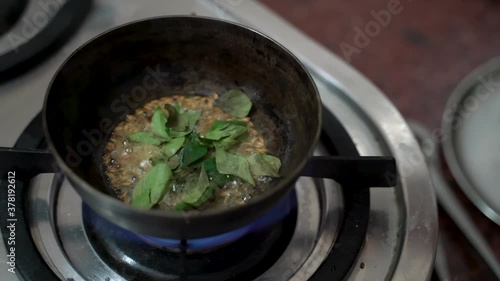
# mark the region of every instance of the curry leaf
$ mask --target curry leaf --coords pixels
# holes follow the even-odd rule
[[[169,128],[168,132],[171,137],[178,138],[186,136],[190,134],[190,132],[188,131],[183,132],[177,131],[175,131]]]
[[[217,188],[222,186],[228,182],[231,178],[231,176],[221,174],[217,171],[216,162],[214,158],[209,158],[204,160],[202,165],[204,166],[207,174],[210,180],[209,184],[201,197],[195,202],[188,204],[184,202],[177,204],[175,209],[179,211],[184,211],[199,207],[204,204],[213,197],[214,193]]]
[[[237,89],[233,89],[226,92],[221,97],[214,101],[214,105],[218,107],[225,112],[235,117],[242,118],[248,115],[251,109],[252,105],[251,101],[242,91]]]
[[[214,158],[209,158],[204,160],[202,164],[205,168],[207,174],[210,180],[209,184],[201,197],[195,202],[189,204],[185,202],[182,202],[176,205],[176,210],[180,211],[184,211],[192,209],[201,206],[213,197],[215,191],[218,187],[222,186],[229,181],[231,177],[227,175],[222,175],[217,171],[216,162]]]
[[[205,136],[206,139],[215,140],[219,140],[223,138],[228,137],[234,139],[247,132],[248,131],[247,124],[241,121],[216,121],[213,122],[210,130]]]
[[[185,211],[202,206],[204,204],[213,197],[215,190],[220,187],[225,185],[231,178],[230,176],[226,175],[219,174],[216,170],[212,177],[209,171],[207,168],[207,173],[211,179],[209,184],[202,196],[196,202],[189,204],[185,202],[178,203],[175,209],[179,211]]]
[[[248,162],[250,166],[250,170],[253,176],[263,176],[280,177],[279,170],[281,166],[281,162],[279,158],[269,155],[259,153],[255,153],[247,157]]]
[[[174,107],[178,113],[182,113],[184,112],[184,108],[176,101],[175,103],[174,101]]]
[[[245,127],[247,126],[247,122],[243,121],[233,120],[217,120],[212,123],[210,130],[219,130],[228,126],[228,125],[241,126]]]
[[[129,136],[128,139],[133,142],[141,143],[146,144],[158,145],[165,141],[165,139],[158,137],[154,134],[151,132],[138,132]]]
[[[241,141],[236,139],[229,138],[225,138],[219,141],[218,141],[214,144],[215,146],[224,150],[227,150],[236,145],[240,143],[241,143]]]
[[[150,157],[149,162],[150,162],[152,166],[156,166],[157,164],[161,162],[165,162],[165,158],[162,156],[155,156],[151,158]]]
[[[169,158],[175,155],[180,148],[181,148],[184,143],[185,139],[185,137],[179,137],[181,138],[176,138],[172,139],[166,144],[162,147],[162,151],[165,156],[165,157]]]
[[[179,156],[176,154],[168,159],[168,160],[162,155],[153,157],[149,159],[149,160],[153,167],[159,163],[166,163],[167,165],[172,171],[179,167]]]
[[[178,168],[180,164],[180,162],[178,154],[177,154],[168,159],[167,164],[171,170],[174,170]]]
[[[192,206],[197,207],[201,206],[213,197],[214,193],[217,188],[222,186],[228,182],[230,180],[230,176],[217,173],[212,178],[208,186],[203,194],[195,203],[191,204]]]
[[[182,201],[188,204],[193,204],[197,202],[203,195],[209,184],[209,179],[206,171],[203,164],[199,175],[195,181],[191,181],[187,182],[182,193],[181,198]]]
[[[164,109],[168,112],[168,122],[171,123],[175,123],[177,119],[178,115],[178,113],[177,109],[173,106],[167,103],[167,104],[164,105]]]
[[[204,166],[208,176],[211,178],[215,176],[217,174],[219,174],[217,168],[215,158],[207,158],[209,159],[205,159],[202,164]]]
[[[208,150],[205,146],[202,145],[197,141],[190,140],[190,141],[186,143],[184,147],[181,151],[179,155],[180,159],[180,164],[181,168],[185,168],[186,167],[205,156],[207,154]]]
[[[220,131],[209,131],[205,136],[206,139],[213,140],[219,140],[221,139],[229,136],[229,134],[228,132]]]
[[[167,119],[162,109],[158,107],[159,108],[156,108],[152,118],[151,125],[151,129],[155,134],[164,138],[168,140],[170,137],[166,129]]]
[[[178,113],[177,117],[173,122],[168,125],[170,129],[169,132],[171,136],[177,137],[184,136],[188,134],[192,131],[201,115],[201,110],[189,110]]]
[[[222,174],[226,174],[233,175],[238,177],[244,181],[249,183],[255,187],[255,182],[250,171],[249,164],[245,157],[228,153],[220,148],[216,147],[216,162],[217,170]]]
[[[187,211],[192,209],[195,208],[191,205],[181,201],[180,203],[176,204],[175,209],[177,211]]]
[[[133,190],[132,197],[132,206],[144,209],[149,209],[159,202],[160,199],[164,196],[166,189],[167,184],[173,174],[165,162],[160,162],[151,169],[144,176],[135,186]]]
[[[188,110],[180,114],[181,118],[183,118],[186,120],[187,126],[189,131],[192,131],[201,115],[202,111],[200,110]]]

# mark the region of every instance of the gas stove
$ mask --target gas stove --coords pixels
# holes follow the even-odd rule
[[[10,229],[3,227],[0,249],[0,276],[2,280],[253,280],[428,280],[431,274],[437,239],[437,208],[427,168],[415,138],[399,113],[381,92],[358,72],[258,2],[231,0],[197,1],[156,1],[111,0],[96,1],[80,29],[53,54],[25,73],[0,85],[1,128],[0,146],[14,146],[20,148],[45,148],[39,113],[48,83],[61,63],[84,42],[109,28],[138,19],[167,15],[196,15],[220,18],[252,26],[280,42],[301,59],[310,70],[319,89],[325,110],[323,136],[316,150],[316,155],[392,155],[398,164],[399,180],[395,188],[351,190],[329,180],[300,178],[293,191],[277,208],[282,212],[273,220],[256,224],[222,238],[179,242],[145,238],[127,231],[100,217],[84,204],[65,178],[57,174],[40,174],[33,177],[16,179],[15,241],[15,273],[10,272]],[[3,191],[0,195],[0,218],[2,226],[9,223],[8,194]],[[8,181],[1,181],[1,190],[7,190]]]

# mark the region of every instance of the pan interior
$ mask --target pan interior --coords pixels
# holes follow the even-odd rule
[[[48,133],[56,151],[73,172],[92,186],[104,192],[109,193],[102,171],[102,158],[106,142],[115,126],[135,110],[151,100],[170,95],[206,95],[223,92],[233,88],[243,89],[255,105],[250,116],[257,129],[264,137],[270,153],[279,156],[283,163],[281,171],[283,176],[276,184],[288,178],[298,176],[293,174],[294,169],[307,157],[319,131],[319,101],[313,84],[302,66],[279,46],[270,40],[246,28],[214,20],[198,18],[173,17],[148,20],[124,26],[98,37],[73,54],[57,74],[49,90],[45,106]]]

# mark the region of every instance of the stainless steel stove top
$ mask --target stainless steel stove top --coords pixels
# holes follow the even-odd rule
[[[337,116],[348,132],[361,155],[391,155],[396,158],[401,181],[395,189],[370,189],[371,204],[369,224],[365,242],[356,265],[347,279],[352,281],[371,280],[428,280],[431,274],[437,238],[437,209],[428,172],[420,150],[409,128],[397,110],[379,90],[364,77],[336,56],[312,40],[256,1],[228,0],[200,1],[191,0],[175,1],[153,0],[144,1],[126,0],[95,1],[93,10],[81,29],[58,53],[28,73],[0,86],[0,117],[3,121],[1,125],[0,146],[12,146],[28,123],[40,110],[48,83],[58,67],[76,48],[94,36],[112,27],[137,19],[165,15],[193,14],[222,18],[247,24],[269,35],[291,50],[308,66],[319,88],[324,105]],[[0,279],[7,281],[21,280],[18,275],[7,272],[6,255],[2,242],[0,249]],[[41,226],[39,235],[45,235],[51,231],[46,224]],[[41,176],[33,184],[43,180],[51,182],[50,176]],[[319,250],[328,251],[330,243],[326,241],[325,247],[315,247]],[[81,265],[75,265],[65,270],[82,270]],[[69,253],[61,253],[61,258],[72,260]],[[66,221],[73,225],[79,223],[77,219]],[[295,280],[305,280],[299,275],[295,275]],[[334,230],[329,239],[334,239]],[[67,188],[67,193],[73,192]]]
[[[28,199],[32,206],[29,213],[34,219],[30,226],[36,245],[46,260],[51,261],[50,267],[61,279],[78,281],[82,280],[102,280],[125,281],[122,273],[127,271],[124,265],[122,272],[111,269],[94,249],[86,232],[82,212],[82,201],[66,179],[59,185],[60,177],[49,174],[42,174],[33,180]],[[298,209],[297,220],[292,238],[281,256],[269,269],[254,280],[263,281],[286,280],[294,281],[307,280],[318,268],[326,257],[336,238],[343,205],[341,187],[331,180],[317,181],[310,178],[301,178],[297,183],[295,188],[298,201]],[[135,258],[125,254],[117,258],[126,265],[134,266]],[[179,280],[178,276],[172,275],[163,280]],[[327,203],[321,209],[319,202],[323,201]],[[322,150],[318,149],[317,154],[321,154]],[[47,206],[58,206],[53,209]],[[60,239],[61,247],[57,244]]]

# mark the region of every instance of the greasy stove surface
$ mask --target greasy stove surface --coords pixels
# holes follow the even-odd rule
[[[359,52],[351,55],[351,64],[362,72],[388,95],[405,116],[422,122],[431,129],[439,128],[446,100],[460,80],[473,69],[493,57],[500,55],[500,39],[498,32],[500,25],[500,1],[395,1],[379,0],[371,1],[355,0],[351,1],[329,0],[260,0],[311,36],[345,59],[340,45],[344,42],[356,47],[354,40],[356,33],[355,26],[364,29],[369,21],[375,20],[371,11],[387,10],[390,2],[399,3],[396,14],[392,14],[386,26],[377,31],[366,46],[360,45]],[[444,212],[440,211],[440,229],[450,268],[451,278],[456,281],[477,280],[495,280],[466,240],[451,220]],[[488,219],[467,199],[448,172],[448,179],[479,229],[485,236],[500,260],[500,227]]]

